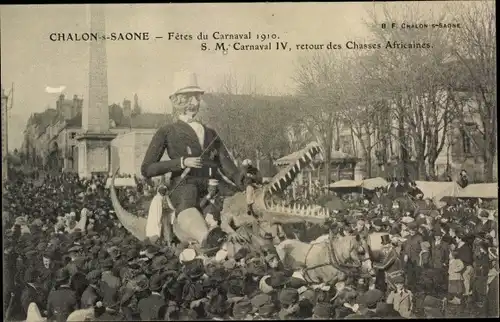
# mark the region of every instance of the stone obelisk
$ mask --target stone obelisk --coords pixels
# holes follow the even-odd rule
[[[94,173],[108,173],[110,166],[110,141],[117,135],[110,132],[109,121],[108,95],[107,64],[106,45],[105,40],[100,37],[105,35],[105,9],[103,4],[86,4],[87,16],[90,23],[90,32],[99,34],[99,40],[89,41],[89,69],[88,96],[85,102],[82,113],[82,135],[78,137],[78,173],[81,178],[86,177],[90,177]]]

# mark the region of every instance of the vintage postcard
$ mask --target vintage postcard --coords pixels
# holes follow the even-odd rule
[[[498,317],[498,195],[496,14],[494,1],[412,1],[309,3],[263,3],[0,5],[1,77],[3,291],[4,319],[8,321],[310,319],[354,319]]]

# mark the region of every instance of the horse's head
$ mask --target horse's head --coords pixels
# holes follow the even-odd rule
[[[356,267],[361,268],[362,274],[367,274],[374,275],[375,273],[372,266],[372,262],[370,256],[369,248],[367,243],[361,236],[357,235],[341,237],[332,244],[335,245],[340,258],[339,259],[344,261],[344,263],[350,262]]]
[[[376,275],[375,274],[375,270],[373,269],[371,257],[371,252],[368,244],[366,240],[359,235],[356,235],[355,239],[358,242],[357,251],[358,254],[362,264],[361,266],[363,275],[364,274],[368,274],[372,276]]]

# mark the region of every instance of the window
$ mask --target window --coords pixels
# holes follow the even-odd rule
[[[71,132],[70,134],[70,138],[73,139],[75,139],[76,135],[76,133],[75,132]]]

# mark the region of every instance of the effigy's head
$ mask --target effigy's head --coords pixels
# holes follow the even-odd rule
[[[197,74],[190,72],[179,72],[174,75],[174,92],[169,97],[172,104],[173,112],[174,116],[184,115],[190,119],[193,119],[199,112],[201,102],[201,98],[204,92],[198,85]]]

